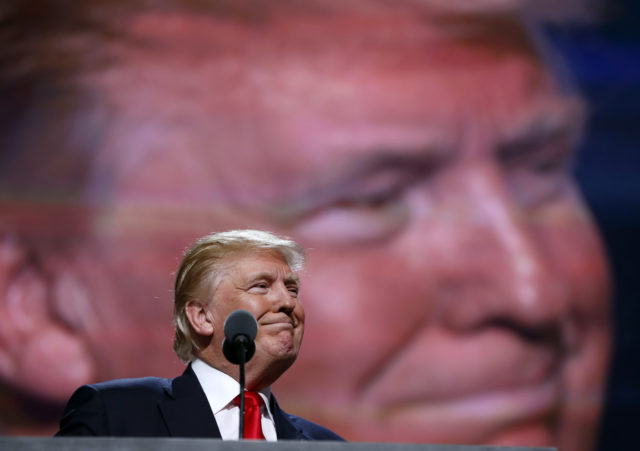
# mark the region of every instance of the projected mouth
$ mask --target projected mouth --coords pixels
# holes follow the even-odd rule
[[[491,330],[473,337],[460,337],[446,332],[428,331],[417,337],[404,349],[380,366],[378,372],[368,379],[360,395],[361,402],[396,418],[419,418],[423,421],[441,422],[448,418],[495,424],[513,423],[538,419],[548,420],[558,408],[561,396],[561,387],[559,375],[562,354],[556,347],[532,345],[526,341],[515,339],[514,335],[500,330]]]

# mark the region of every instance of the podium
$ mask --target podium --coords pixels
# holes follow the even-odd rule
[[[0,437],[0,451],[83,451],[87,450],[96,451],[556,451],[556,448],[524,447],[500,447],[481,445],[449,445],[427,444],[383,443],[316,441],[283,441],[275,442],[253,441],[225,441],[214,439],[162,438],[61,437],[57,438],[26,437]]]

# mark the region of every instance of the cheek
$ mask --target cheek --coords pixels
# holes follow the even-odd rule
[[[305,308],[308,314],[302,358],[295,367],[302,372],[307,361],[312,367],[305,377],[313,379],[322,378],[322,386],[330,386],[326,379],[335,377],[337,386],[344,390],[356,389],[369,372],[403,343],[429,315],[432,307],[427,296],[427,281],[418,274],[409,272],[403,259],[390,257],[390,252],[379,251],[375,252],[360,249],[352,252],[326,252],[314,255],[305,272],[306,277],[303,281]],[[317,371],[318,366],[332,369],[332,374],[328,376]],[[422,267],[421,272],[429,273],[429,267]]]
[[[577,211],[559,218],[554,222],[538,229],[543,244],[553,266],[553,270],[562,278],[569,287],[571,303],[570,307],[573,312],[577,312],[581,317],[601,321],[608,321],[608,311],[611,294],[611,283],[608,263],[602,243],[597,231],[591,220],[586,214]]]
[[[236,310],[248,310],[256,319],[260,319],[264,314],[271,311],[272,305],[270,301],[263,296],[253,296],[245,293],[239,296],[230,296],[226,299],[230,301],[222,303],[224,304],[220,310],[221,314],[224,315],[221,319],[223,323],[229,314]]]
[[[298,323],[302,325],[303,329],[305,323],[306,317],[305,310],[301,302],[299,301],[298,301],[294,310],[293,316],[297,319]]]

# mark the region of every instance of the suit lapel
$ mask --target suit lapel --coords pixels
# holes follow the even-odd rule
[[[273,394],[271,397],[271,413],[272,413],[276,429],[278,440],[308,440],[309,438],[301,431],[293,425],[288,416],[285,412],[281,410]]]
[[[159,401],[158,406],[170,436],[179,437],[221,438],[220,432],[204,392],[190,366],[188,366],[184,373],[172,381],[171,385],[165,388],[167,399]],[[278,440],[303,440],[308,439],[304,433],[294,426],[285,412],[281,410],[273,394],[271,400],[271,409],[276,429]]]
[[[221,438],[220,432],[209,404],[195,374],[189,365],[183,374],[172,381],[171,387],[166,389],[167,393],[167,399],[160,401],[158,405],[170,436],[177,437],[186,437]]]

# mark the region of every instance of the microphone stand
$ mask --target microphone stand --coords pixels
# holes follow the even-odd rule
[[[258,326],[254,316],[249,312],[245,310],[236,310],[229,315],[225,321],[224,328],[225,337],[222,343],[222,350],[225,357],[229,362],[239,365],[240,401],[239,405],[240,409],[239,416],[239,440],[244,440],[245,387],[246,389],[245,376],[245,365],[253,356],[256,350],[254,340],[257,334]]]
[[[244,423],[245,401],[245,371],[246,355],[248,340],[244,335],[241,335],[236,338],[236,343],[241,345],[237,347],[239,360],[239,372],[240,394],[240,402],[239,409],[240,407],[239,420],[239,440],[244,440]]]

